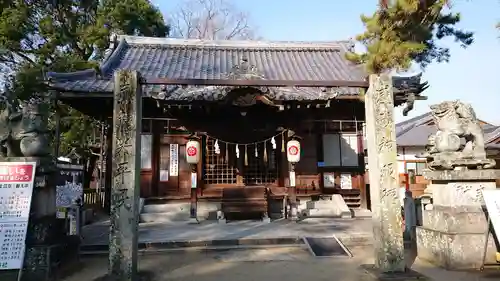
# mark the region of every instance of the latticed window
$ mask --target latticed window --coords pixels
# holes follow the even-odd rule
[[[206,184],[236,184],[237,182],[238,169],[235,154],[230,152],[230,145],[218,141],[219,149],[219,154],[216,153],[215,144],[216,140],[209,138],[205,138],[205,150],[204,173],[204,179]],[[235,148],[232,147],[233,152]]]
[[[258,143],[256,144],[246,146],[247,152],[247,165],[243,165],[243,182],[247,185],[262,185],[275,183],[278,179],[277,149],[273,151],[269,143]]]
[[[244,145],[238,145],[238,150],[236,144],[230,144],[210,138],[205,138],[204,143],[205,148],[204,169],[204,176],[205,184],[222,184],[261,185],[274,184],[279,178],[279,159],[280,147],[273,150],[272,145],[268,142]],[[216,152],[216,141],[219,149]],[[278,143],[282,140],[276,140]]]

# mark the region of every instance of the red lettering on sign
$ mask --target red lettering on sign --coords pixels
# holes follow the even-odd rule
[[[191,146],[187,148],[187,152],[188,156],[192,156],[191,157],[196,155],[197,154],[197,150],[196,147],[192,146]]]
[[[31,182],[33,173],[33,166],[31,165],[15,164],[17,165],[10,165],[6,163],[2,163],[0,166],[0,182]]]

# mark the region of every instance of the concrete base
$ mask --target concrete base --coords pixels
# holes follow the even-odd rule
[[[480,269],[482,262],[484,252],[485,240],[485,233],[456,233],[444,232],[419,226],[416,230],[417,246],[418,257],[431,263],[449,270]],[[486,264],[496,263],[496,247],[492,235],[490,234],[486,258]]]

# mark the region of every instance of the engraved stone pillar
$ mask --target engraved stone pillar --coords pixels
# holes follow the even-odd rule
[[[116,71],[114,78],[114,98],[112,156],[112,177],[110,218],[111,226],[110,230],[109,275],[121,281],[133,281],[137,272],[137,255],[140,184],[140,143],[142,99],[139,82],[139,74],[134,71]]]
[[[372,211],[375,257],[375,266],[379,272],[405,272],[403,233],[400,202],[398,196],[399,185],[398,181],[396,141],[394,117],[394,106],[392,86],[392,78],[388,75],[370,75],[370,85],[365,97],[366,125],[368,160],[370,183],[370,194],[372,205]]]

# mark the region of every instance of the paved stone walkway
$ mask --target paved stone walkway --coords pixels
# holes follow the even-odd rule
[[[173,252],[143,255],[139,258],[140,270],[153,272],[155,281],[173,280],[178,281],[255,281],[269,280],[308,281],[323,280],[356,281],[374,280],[371,276],[357,269],[357,265],[367,260],[361,255],[356,254],[357,258],[348,258],[320,259],[312,257],[306,249],[299,247],[292,247],[288,248],[252,249],[197,253],[181,252]],[[66,281],[75,281],[86,280],[91,281],[105,274],[107,269],[107,257],[97,257],[84,260],[81,271],[63,280]]]
[[[374,277],[360,268],[360,264],[373,264],[372,247],[349,247],[353,257],[315,258],[302,246],[300,247],[281,247],[262,249],[244,249],[202,252],[188,252],[170,251],[162,253],[139,255],[139,270],[152,273],[154,281],[256,281],[269,280],[310,281],[332,280],[343,281],[376,281]],[[407,263],[416,271],[435,281],[487,281],[500,280],[500,272],[484,274],[457,272],[448,272],[434,267],[424,262],[412,259],[412,254],[407,252]],[[84,259],[79,271],[67,277],[62,281],[93,281],[106,273],[108,261],[107,256],[97,256]]]
[[[334,235],[343,240],[348,239],[353,237],[370,239],[372,236],[371,219],[314,219],[310,218],[300,222],[292,222],[285,220],[276,221],[269,223],[264,223],[257,221],[237,221],[225,223],[220,223],[207,221],[200,224],[176,223],[143,223],[139,225],[139,243],[153,243],[173,241],[199,241],[222,240],[249,239],[262,239],[293,238],[309,236],[312,237],[330,237]],[[86,226],[82,229],[83,241],[83,245],[107,245],[109,238],[109,221],[106,221]]]

